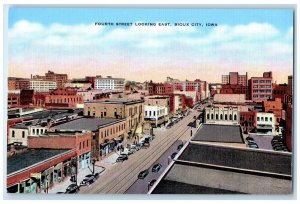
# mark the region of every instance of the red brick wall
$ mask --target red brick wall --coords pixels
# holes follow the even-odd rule
[[[76,148],[76,152],[78,156],[84,153],[92,151],[91,150],[91,142],[92,138],[91,133],[85,133],[81,135],[71,136],[45,136],[37,137],[29,136],[28,139],[28,148],[33,148],[37,149],[41,148],[58,149],[71,149]],[[84,148],[83,146],[83,142],[85,142]]]

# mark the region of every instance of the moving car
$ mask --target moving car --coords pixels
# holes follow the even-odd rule
[[[163,166],[159,163],[155,164],[152,168],[152,172],[153,172],[157,173],[161,168]]]
[[[128,156],[126,154],[122,154],[117,158],[116,162],[121,162],[122,160],[122,162],[126,160],[128,160]]]
[[[138,179],[144,179],[149,173],[149,171],[147,170],[143,170],[145,171],[140,172],[138,176]]]
[[[95,176],[91,174],[90,174],[86,176],[85,177],[81,183],[79,184],[82,185],[89,185],[95,182],[96,180]]]
[[[179,144],[181,145],[178,145],[177,150],[179,151],[183,146],[183,144]]]
[[[148,183],[150,184],[148,185],[153,186],[156,181],[154,178],[153,180]]]
[[[175,151],[171,156],[171,159],[174,159],[177,154]]]
[[[80,190],[79,186],[75,184],[70,184],[67,188],[65,193],[67,194],[71,194],[76,193]]]

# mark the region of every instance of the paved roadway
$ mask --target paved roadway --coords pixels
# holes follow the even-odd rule
[[[176,124],[172,128],[162,131],[154,130],[155,138],[147,149],[142,149],[132,155],[130,155],[128,160],[122,163],[116,163],[114,167],[104,172],[95,183],[87,187],[81,187],[79,194],[123,194],[136,182],[138,174],[143,170],[148,169],[153,166],[153,165],[176,141],[180,139],[185,141],[189,139],[190,135],[191,127],[187,126],[193,119],[194,116],[198,116],[199,112],[195,110],[191,110],[191,113]],[[197,130],[193,127],[193,133]]]

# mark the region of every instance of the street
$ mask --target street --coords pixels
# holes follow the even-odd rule
[[[146,149],[142,149],[132,155],[130,155],[128,160],[122,163],[118,163],[114,164],[114,167],[106,170],[95,183],[87,187],[81,187],[80,192],[78,193],[89,194],[110,194],[117,193],[122,194],[126,192],[128,188],[134,184],[138,178],[138,174],[142,171],[151,167],[177,140],[181,139],[186,141],[190,138],[191,130],[195,132],[197,128],[192,128],[187,125],[193,120],[194,116],[198,116],[200,114],[195,110],[191,110],[191,113],[176,124],[172,128],[163,130],[159,129],[159,130],[154,129],[155,139],[151,141],[150,146]]]

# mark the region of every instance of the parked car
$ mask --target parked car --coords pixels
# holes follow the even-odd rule
[[[171,159],[174,159],[177,154],[175,151],[173,154],[172,152]]]
[[[144,141],[142,145],[142,147],[149,147],[150,145],[150,143],[145,141]]]
[[[251,148],[257,148],[258,149],[259,148],[257,144],[248,144],[248,147]]]
[[[96,172],[94,175],[95,178],[98,179],[100,175],[100,172]]]
[[[144,179],[149,173],[149,171],[147,170],[143,170],[145,171],[140,172],[138,176],[138,179]]]
[[[78,185],[74,184],[70,184],[67,188],[65,193],[68,194],[72,194],[77,193],[80,189]]]
[[[249,144],[258,144],[254,141],[250,140],[246,142]]]
[[[251,137],[249,136],[245,138],[247,139],[245,140],[249,141],[253,141],[255,140]]]
[[[87,175],[86,175],[84,179],[82,180],[84,181],[81,181],[80,185],[89,185],[95,182],[96,180],[95,176],[91,174]]]
[[[153,180],[148,183],[150,184],[148,185],[153,186],[156,181],[154,178]]]
[[[126,160],[128,160],[128,156],[126,154],[122,154],[117,158],[116,162],[122,162]]]
[[[159,163],[155,164],[152,168],[152,172],[156,172],[155,173],[159,172],[160,168],[161,170],[162,165]]]
[[[183,144],[179,144],[181,145],[178,145],[177,150],[179,151],[183,146]]]

